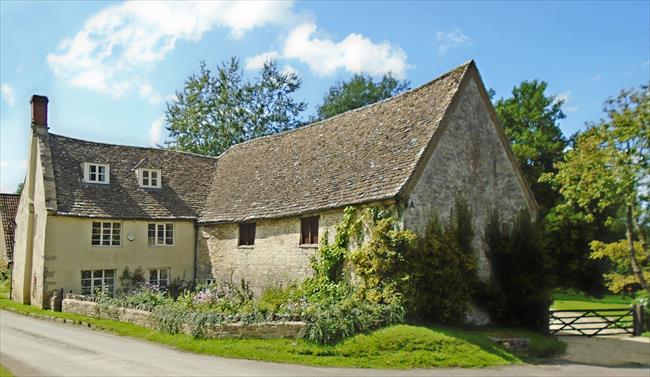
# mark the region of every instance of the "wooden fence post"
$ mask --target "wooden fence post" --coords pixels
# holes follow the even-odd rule
[[[633,336],[639,336],[643,333],[644,329],[643,330],[644,322],[644,309],[642,305],[636,304],[633,307]]]

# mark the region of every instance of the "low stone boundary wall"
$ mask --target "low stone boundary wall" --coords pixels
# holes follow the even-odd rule
[[[141,326],[151,328],[152,326],[150,320],[151,312],[136,309],[112,307],[106,307],[100,306],[96,303],[91,301],[85,301],[67,298],[62,301],[62,311],[101,319],[107,319],[130,323]]]
[[[298,321],[279,322],[264,322],[247,324],[241,323],[232,323],[224,324],[205,329],[204,333],[206,338],[259,338],[263,339],[278,338],[297,338],[305,323]],[[103,307],[94,302],[65,298],[62,304],[62,311],[101,319],[107,319],[130,323],[149,328],[154,328],[150,318],[151,312],[136,309],[112,307]],[[190,334],[189,326],[182,326],[185,328],[184,333]]]

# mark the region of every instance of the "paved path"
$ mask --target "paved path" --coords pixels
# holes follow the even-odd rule
[[[609,368],[565,363],[536,366],[524,365],[503,368],[471,369],[383,370],[335,368],[321,368],[242,360],[236,360],[185,353],[155,344],[71,325],[35,319],[0,310],[0,362],[18,376],[154,376],[311,376],[645,376],[650,375],[650,369],[634,368]]]
[[[650,366],[650,338],[633,337],[625,336],[618,337],[614,336],[593,337],[577,336],[564,336],[559,338],[567,344],[567,352],[562,356],[562,360],[569,362],[593,365],[612,366],[631,364]]]

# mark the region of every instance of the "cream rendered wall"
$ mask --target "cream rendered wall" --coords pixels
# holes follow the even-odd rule
[[[32,258],[31,304],[41,306],[45,299],[43,294],[44,282],[44,254],[46,226],[48,215],[46,208],[44,182],[42,178],[43,172],[40,149],[43,147],[39,140],[39,152],[37,155],[37,160],[35,172],[34,189],[34,229],[32,243],[33,247]]]
[[[163,223],[174,223],[174,246],[148,246],[147,225],[155,221],[141,220],[102,220],[106,221],[121,222],[121,246],[91,246],[92,219],[66,216],[49,216],[47,224],[45,258],[46,292],[48,297],[55,290],[62,288],[65,292],[81,293],[81,270],[116,269],[115,289],[119,288],[119,275],[126,265],[132,270],[140,265],[145,273],[145,279],[148,279],[148,269],[153,268],[170,268],[171,278],[177,277],[188,282],[193,280],[195,229],[193,221],[159,221]],[[136,238],[131,242],[126,237],[132,231]]]
[[[318,248],[299,246],[300,232],[300,216],[280,219],[260,220],[256,221],[256,237],[254,246],[238,246],[239,226],[235,223],[210,225],[200,225],[197,253],[197,282],[201,283],[208,279],[212,279],[238,282],[242,279],[247,281],[254,292],[258,293],[268,286],[303,280],[311,274],[310,259]],[[342,218],[342,210],[319,213],[319,239],[327,232],[329,241],[334,242],[335,228]]]
[[[459,102],[451,114],[447,128],[443,132],[421,175],[417,181],[410,195],[402,217],[404,225],[417,233],[422,234],[433,212],[443,219],[447,219],[458,195],[464,198],[469,205],[473,216],[474,246],[479,258],[479,275],[485,280],[491,272],[485,253],[485,246],[482,238],[486,223],[492,210],[498,209],[502,221],[510,221],[521,209],[528,209],[532,213],[536,210],[531,207],[524,189],[517,177],[515,171],[479,91],[478,83],[472,78],[460,93]]]
[[[0,261],[8,261],[8,251],[6,246],[6,242],[4,230],[3,222],[0,218]]]
[[[22,303],[29,304],[33,299],[42,300],[43,245],[47,212],[45,205],[43,176],[42,171],[41,151],[43,144],[40,140],[46,137],[47,129],[39,126],[32,126],[29,148],[28,167],[24,188],[21,196],[17,213],[12,278],[12,299]]]

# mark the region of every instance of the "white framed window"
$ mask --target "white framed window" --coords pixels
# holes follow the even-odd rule
[[[148,246],[170,246],[174,245],[174,223],[152,223],[148,225]]]
[[[161,169],[138,169],[139,185],[146,188],[161,188]]]
[[[84,181],[90,183],[95,183],[108,184],[110,180],[110,168],[109,164],[91,163],[87,162],[83,164],[84,170]]]
[[[81,294],[84,295],[92,296],[99,290],[103,290],[112,297],[114,295],[115,279],[115,270],[81,270]]]
[[[149,278],[148,283],[157,285],[160,287],[166,287],[169,285],[170,275],[170,268],[154,268],[149,270]]]
[[[91,246],[121,246],[121,223],[117,222],[93,222],[92,225]]]

